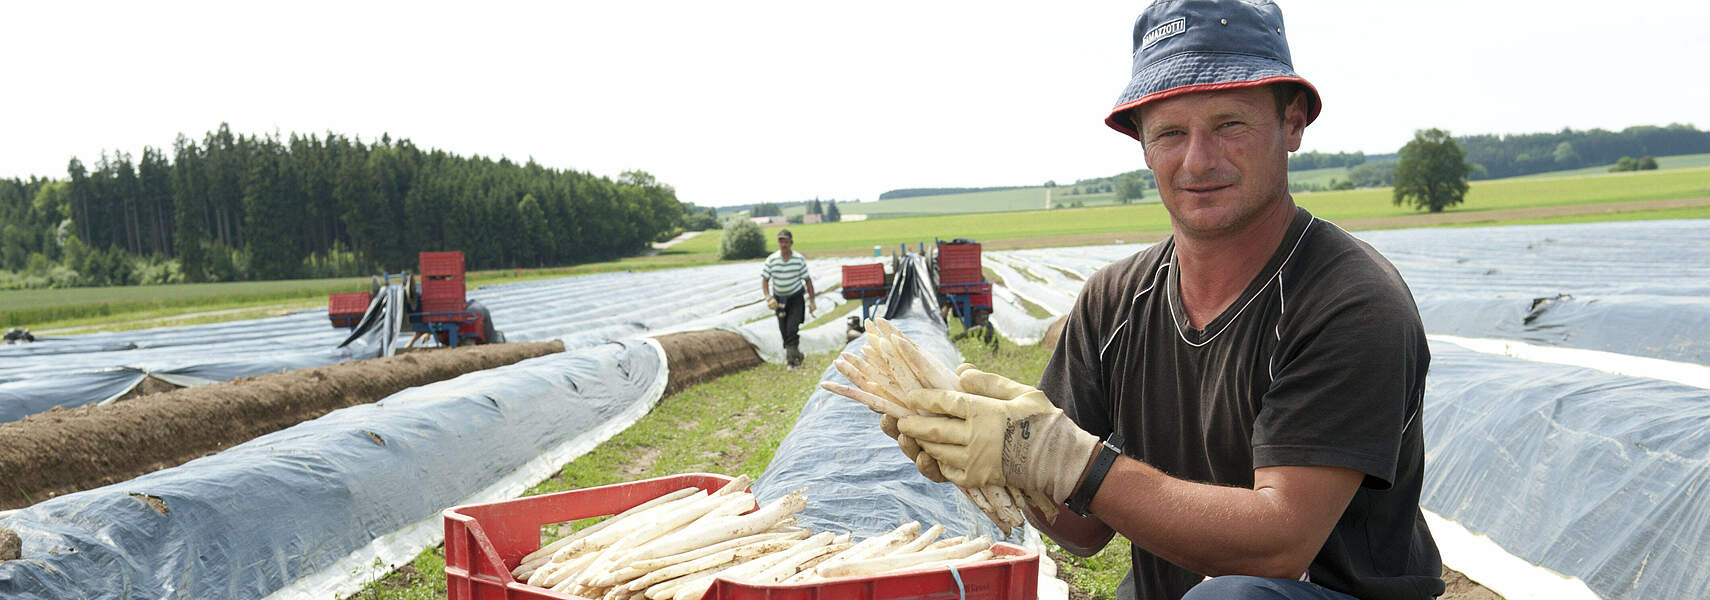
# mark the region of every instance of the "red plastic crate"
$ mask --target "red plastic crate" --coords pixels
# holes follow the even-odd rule
[[[702,600],[902,600],[907,599],[1036,600],[1038,584],[1038,556],[1036,552],[1007,543],[998,543],[993,546],[994,554],[1019,558],[989,561],[958,567],[956,571],[962,586],[959,591],[956,579],[947,568],[924,571],[865,577],[847,577],[796,585],[753,585],[717,578]]]
[[[884,272],[882,264],[849,265],[842,266],[842,287],[847,288],[857,288],[880,287],[884,286]]]
[[[516,582],[509,573],[523,557],[541,546],[540,529],[542,525],[592,517],[616,514],[662,495],[690,486],[715,491],[732,479],[722,475],[694,473],[534,496],[499,502],[453,507],[442,512],[445,530],[445,552],[448,600],[573,599],[577,597]]]
[[[335,319],[339,317],[360,317],[365,314],[372,300],[371,292],[334,293],[329,296],[328,314]]]
[[[843,298],[847,300],[854,300],[868,298],[880,298],[885,297],[888,293],[888,288],[882,287],[854,288],[845,287],[840,290]]]
[[[714,491],[730,481],[727,476],[697,473],[671,476],[491,503],[454,507],[443,512],[448,600],[507,600],[530,599],[575,600],[579,598],[513,581],[509,573],[525,555],[540,547],[539,527],[546,524],[618,513],[675,490],[691,486]],[[955,579],[948,569],[867,577],[852,577],[795,585],[752,585],[717,579],[702,600],[892,600],[960,597]],[[1002,542],[994,547],[994,553],[1019,558],[981,563],[957,568],[967,599],[1034,600],[1038,592],[1038,553]]]
[[[940,283],[950,283],[978,282],[983,280],[981,260],[981,244],[973,244],[938,245],[937,265]]]
[[[990,309],[992,306],[992,285],[989,281],[967,286],[972,308],[977,309]]]
[[[425,275],[420,281],[421,291],[421,313],[432,313],[462,312],[467,308],[465,283],[462,277],[451,278],[447,277],[437,278]],[[460,320],[461,315],[425,314],[422,320],[432,322],[440,322]]]
[[[461,279],[465,273],[464,256],[461,251],[451,251],[449,252],[419,252],[419,260],[422,278],[441,276],[449,276]]]

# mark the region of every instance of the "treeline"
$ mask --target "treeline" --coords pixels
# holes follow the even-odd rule
[[[1685,124],[1671,124],[1665,127],[1651,126],[1634,126],[1616,132],[1600,129],[1581,131],[1566,129],[1553,133],[1456,136],[1456,143],[1466,154],[1466,161],[1475,166],[1471,179],[1489,179],[1613,164],[1623,157],[1666,156],[1685,154],[1710,153],[1710,133]]]
[[[1002,191],[1021,189],[1030,189],[1037,186],[1001,186],[997,187],[951,188],[907,188],[887,191],[879,195],[879,200],[886,200],[929,196]]]
[[[1353,167],[1366,163],[1367,157],[1363,152],[1343,153],[1324,153],[1313,151],[1293,153],[1288,160],[1288,171],[1296,171],[1338,167]]]
[[[685,208],[672,189],[642,171],[626,172],[617,180],[584,173],[418,148],[407,140],[384,137],[372,144],[338,135],[242,136],[223,125],[197,142],[180,134],[169,154],[147,146],[138,161],[125,152],[105,153],[91,166],[73,157],[64,180],[0,180],[0,268],[32,274],[37,279],[16,287],[236,280],[263,280],[364,274],[376,269],[415,269],[419,250],[462,250],[471,269],[549,266],[610,258],[634,253],[685,225]]]

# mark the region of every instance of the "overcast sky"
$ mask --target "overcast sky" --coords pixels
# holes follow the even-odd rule
[[[385,133],[458,154],[508,158],[614,177],[624,170],[643,169],[676,188],[680,199],[706,205],[827,198],[871,200],[893,188],[1028,185],[1103,176],[1144,166],[1138,145],[1101,124],[1128,77],[1132,22],[1146,2],[663,2],[604,0],[542,3],[184,2],[9,2],[1,10],[0,177],[63,176],[69,157],[92,163],[105,148],[140,154],[145,144],[167,149],[181,131],[196,140],[225,121],[238,133],[339,133],[371,140]],[[1393,153],[1419,128],[1441,127],[1455,134],[1530,132],[1684,122],[1710,129],[1710,2],[1455,0],[1281,0],[1297,70],[1321,90],[1325,113],[1306,133],[1304,149]]]

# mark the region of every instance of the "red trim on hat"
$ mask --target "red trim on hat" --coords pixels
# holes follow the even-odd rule
[[[1280,75],[1253,80],[1209,83],[1180,86],[1156,92],[1116,106],[1106,118],[1105,123],[1112,128],[1133,138],[1140,142],[1139,133],[1132,127],[1132,120],[1118,117],[1143,104],[1189,93],[1247,88],[1282,82],[1293,82],[1305,86],[1311,93],[1314,100],[1307,116],[1307,124],[1313,123],[1321,111],[1322,103],[1316,88],[1304,79],[1296,76],[1284,76]]]

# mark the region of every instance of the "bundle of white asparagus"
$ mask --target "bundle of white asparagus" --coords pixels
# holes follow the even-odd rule
[[[829,578],[931,569],[1001,558],[994,555],[989,537],[938,539],[945,529],[937,524],[922,532],[919,522],[910,522],[884,534],[853,543],[848,534],[814,533],[795,525],[793,515],[806,506],[806,498],[800,490],[743,515],[756,501],[746,489],[751,479],[743,475],[714,493],[690,487],[667,494],[550,543],[526,556],[511,575],[528,584],[587,598],[615,599],[688,600],[702,598],[716,578],[760,584],[794,584]]]
[[[907,403],[907,394],[916,389],[960,390],[957,373],[925,353],[918,345],[884,318],[868,320],[867,339],[859,354],[843,353],[835,363],[837,369],[857,387],[852,388],[835,382],[821,382],[821,388],[855,400],[876,412],[898,418],[919,413]],[[1012,488],[992,486],[978,489],[960,488],[968,498],[1009,536],[1011,528],[1024,524],[1023,504],[1031,504],[1054,523],[1057,513],[1056,504],[1043,495]]]

